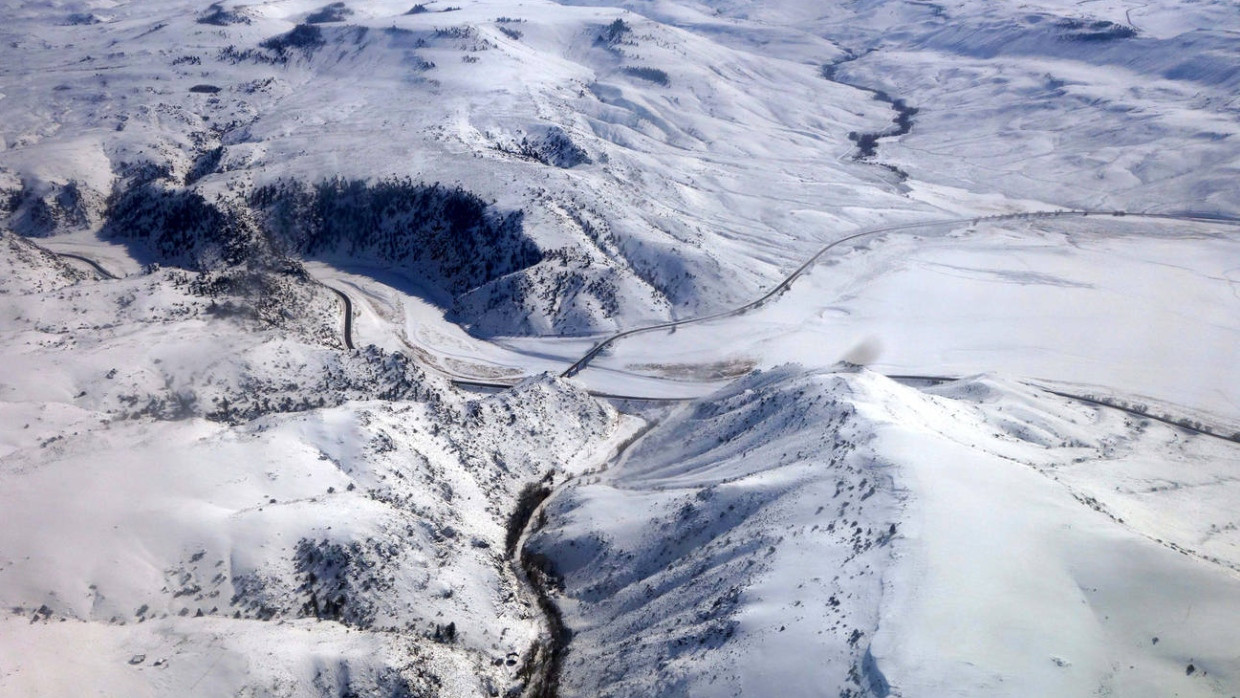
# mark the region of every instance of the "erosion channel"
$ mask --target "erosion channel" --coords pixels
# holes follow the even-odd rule
[[[561,667],[573,635],[554,597],[554,593],[563,590],[563,581],[549,557],[527,547],[528,537],[546,524],[544,505],[561,488],[574,481],[570,476],[555,485],[555,473],[550,472],[540,480],[528,483],[523,487],[507,523],[505,546],[505,555],[518,581],[537,605],[543,617],[546,635],[528,650],[519,673],[525,684],[524,698],[554,698],[558,696]],[[647,423],[622,442],[603,462],[601,467],[586,474],[599,474],[620,461],[627,451],[658,425],[667,412],[666,405],[656,400],[653,413],[644,414]],[[647,402],[623,400],[619,404]]]
[[[880,131],[872,132],[850,132],[848,136],[858,148],[853,160],[867,160],[876,156],[879,140],[885,138],[895,138],[908,134],[912,129],[914,122],[913,117],[920,111],[915,107],[909,106],[904,99],[894,98],[884,90],[869,87],[844,80],[838,76],[839,67],[847,63],[855,61],[867,55],[869,51],[859,54],[850,54],[834,63],[823,65],[821,69],[821,75],[828,80],[870,93],[875,100],[888,104],[895,112],[893,127]],[[908,175],[898,168],[888,165],[882,165],[896,173],[903,181]]]

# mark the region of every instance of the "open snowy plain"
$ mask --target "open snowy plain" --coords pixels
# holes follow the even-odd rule
[[[1240,692],[1240,15],[1231,0],[847,0],[438,1],[388,0],[15,0],[0,15],[0,696],[155,695],[336,696],[1233,696]]]

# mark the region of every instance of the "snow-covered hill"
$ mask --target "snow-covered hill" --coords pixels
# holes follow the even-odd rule
[[[0,6],[0,615],[0,695],[557,696],[739,695],[942,696],[1233,696],[1240,692],[1240,446],[1240,254],[1237,250],[1240,16],[1231,0],[852,0],[612,0],[422,3],[411,0],[22,0]],[[720,318],[616,341],[573,380],[554,378],[611,331],[714,313]],[[785,290],[778,282],[827,244],[870,229],[833,250]],[[1090,208],[1089,217],[987,218],[991,215]],[[461,378],[513,389],[472,395],[449,381]],[[697,400],[597,400],[586,392]],[[779,289],[750,313],[725,312]],[[1186,211],[1214,218],[1130,215]]]
[[[1153,220],[1107,215],[1027,221],[973,222],[927,226],[864,238],[833,251],[777,299],[748,314],[621,339],[580,376],[583,381],[615,389],[615,383],[634,382],[632,374],[660,378],[673,394],[701,394],[699,384],[684,381],[691,365],[776,366],[790,361],[825,368],[844,358],[893,375],[963,376],[987,371],[1098,396],[1148,404],[1162,413],[1218,424],[1227,434],[1240,432],[1237,289],[1240,230],[1236,226]]]
[[[1230,695],[1240,680],[1240,540],[1234,524],[1240,444],[1185,435],[1172,428],[981,376],[921,392],[864,370],[820,371],[789,367],[748,377],[671,415],[607,471],[578,478],[547,506],[548,523],[531,545],[556,563],[568,625],[574,632],[563,680],[566,695],[764,695],[774,686],[788,696],[1055,695]]]
[[[766,194],[776,187],[798,191],[795,199],[821,212],[844,200],[830,188],[873,186],[878,173],[847,160],[849,131],[881,128],[887,111],[861,91],[821,79],[818,64],[840,52],[821,39],[810,57],[772,59],[625,12],[536,3],[516,12],[505,3],[475,3],[452,10],[409,13],[406,4],[379,2],[341,12],[337,21],[309,22],[320,6],[306,2],[277,2],[244,6],[168,2],[119,4],[104,8],[30,4],[14,11],[6,28],[9,78],[0,105],[8,132],[2,157],[11,225],[28,235],[96,224],[109,214],[105,196],[123,191],[115,235],[134,236],[156,208],[171,208],[173,225],[198,224],[194,237],[229,236],[245,222],[253,188],[291,179],[303,188],[336,177],[374,181],[390,177],[462,187],[508,216],[518,210],[517,231],[543,252],[512,268],[498,263],[511,249],[477,249],[465,253],[494,263],[495,277],[483,275],[465,288],[431,274],[427,284],[451,292],[447,303],[481,333],[577,331],[706,307],[737,297],[775,274],[788,255],[779,244],[798,244],[804,236],[771,219]],[[889,192],[867,193],[865,209],[916,209]],[[716,247],[716,242],[760,252],[760,268]],[[196,240],[154,245],[159,258],[176,257]],[[389,217],[380,200],[355,225]],[[381,258],[403,264],[406,251],[385,249]],[[135,197],[144,215],[132,221]],[[776,106],[794,92],[799,100]],[[826,163],[823,177],[809,175]]]
[[[850,3],[811,10],[798,3],[638,3],[616,7],[475,2],[416,11],[392,1],[331,9],[307,0],[211,5],[170,0],[156,3],[29,2],[9,9],[3,29],[0,180],[9,226],[28,235],[87,228],[141,243],[135,253],[178,264],[209,238],[203,265],[236,256],[239,241],[273,235],[282,251],[341,262],[364,248],[367,259],[408,268],[439,304],[480,335],[577,333],[710,310],[750,297],[818,244],[848,229],[890,220],[1056,206],[1238,212],[1234,194],[1237,65],[1226,3],[1071,3],[1047,0],[1025,8],[971,1]],[[314,205],[345,213],[362,238],[386,237],[384,245],[305,244],[315,226],[301,226],[291,241],[269,214],[273,198],[255,192],[281,181],[280,191],[356,181],[350,196]],[[455,215],[435,195],[403,213],[388,208],[383,190],[406,180],[410,186],[455,188],[483,214]],[[182,238],[169,240],[151,227],[178,227]],[[478,242],[453,249],[464,230]],[[859,142],[878,153],[857,160]]]
[[[217,275],[160,272],[118,280],[95,280],[26,242],[5,236],[4,265],[11,275],[0,303],[5,379],[2,387],[0,593],[6,616],[0,622],[0,694],[61,695],[85,687],[107,694],[482,695],[524,683],[519,672],[540,635],[538,615],[505,558],[506,524],[521,486],[602,458],[614,433],[622,438],[629,422],[571,386],[550,379],[531,381],[501,396],[471,400],[402,357],[374,349],[340,352],[337,341],[333,295],[301,279],[255,272],[251,289]],[[251,310],[257,295],[279,300],[279,318]]]

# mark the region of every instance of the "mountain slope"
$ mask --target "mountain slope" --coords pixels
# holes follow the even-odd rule
[[[386,0],[29,0],[0,8],[0,609],[0,694],[395,696],[1049,695],[1234,696],[1240,692],[1240,520],[1240,420],[1237,104],[1240,22],[1230,0],[852,0],[566,0],[426,2]],[[626,336],[573,379],[552,379],[612,331],[717,313],[713,320]],[[827,244],[831,250],[790,287],[776,285]]]
[[[3,532],[0,536],[0,595],[4,608],[0,694],[55,694],[85,685],[109,693],[148,695],[249,692],[294,695],[482,695],[522,685],[521,662],[541,635],[538,614],[503,555],[506,521],[524,483],[589,463],[628,423],[574,387],[549,379],[531,381],[501,396],[470,399],[397,354],[339,350],[333,296],[303,279],[255,271],[249,290],[215,275],[160,271],[118,280],[97,280],[16,242],[4,248],[7,266],[27,265],[28,288],[8,286],[0,301],[5,327],[0,347],[10,371],[0,392]],[[281,315],[264,318],[247,291],[281,299]],[[322,346],[320,316],[334,334]]]
[[[1222,440],[1198,436],[986,377],[950,383],[923,393],[866,371],[823,372],[787,367],[755,375],[675,412],[604,473],[575,481],[547,505],[548,525],[530,542],[563,579],[562,604],[573,638],[562,683],[565,695],[751,695],[777,684],[787,695],[1083,695],[1096,692],[1129,695],[1230,695],[1240,678],[1236,657],[1240,546],[1232,521],[1239,448]],[[1191,509],[1178,493],[1194,487]]]

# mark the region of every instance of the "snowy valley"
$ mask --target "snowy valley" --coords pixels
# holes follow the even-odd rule
[[[138,695],[341,696],[1234,696],[1240,693],[1240,15],[1227,0],[803,1],[652,0],[396,2],[392,0],[22,0],[0,8],[0,611],[0,696]]]

